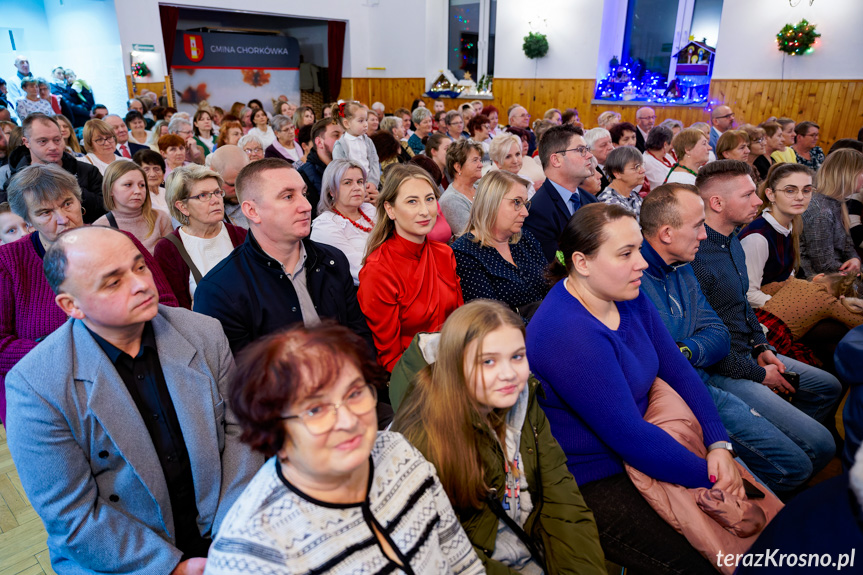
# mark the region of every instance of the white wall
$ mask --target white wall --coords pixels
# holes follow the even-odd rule
[[[495,78],[553,78],[594,78],[596,73],[602,22],[602,6],[598,0],[498,0],[495,63]],[[549,51],[546,57],[536,60],[527,59],[522,50],[523,38],[531,31],[547,34],[549,45]]]
[[[786,23],[796,24],[803,18],[817,25],[817,31],[822,34],[813,54],[802,56],[785,56],[784,79],[863,79],[863,3],[859,0],[816,0],[811,7],[808,0],[801,1],[797,7],[790,7],[788,0],[724,0],[713,79],[783,79],[783,53],[777,49],[775,36]]]
[[[3,28],[23,29],[23,35],[16,34],[16,52],[11,52],[7,32],[5,42],[0,45],[0,76],[10,82],[18,81],[13,64],[16,56],[20,54],[26,55],[30,61],[32,74],[51,80],[51,70],[57,66],[72,68],[80,78],[90,83],[97,102],[106,105],[110,111],[125,112],[126,90],[116,13],[112,2],[94,2],[90,0],[62,0],[3,0],[0,4],[0,20]]]

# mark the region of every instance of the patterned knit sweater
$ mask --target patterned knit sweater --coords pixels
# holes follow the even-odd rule
[[[65,322],[67,317],[55,303],[55,295],[48,284],[43,271],[43,250],[37,231],[10,244],[0,246],[0,420],[5,421],[5,377],[12,367],[39,342]],[[151,270],[160,295],[159,300],[161,304],[177,307],[177,302],[163,273],[150,254],[132,235],[127,233],[142,253],[148,266]]]
[[[228,513],[210,550],[205,573],[210,575],[254,573],[259,574],[375,574],[398,573],[438,575],[453,573],[484,573],[484,569],[455,514],[431,464],[398,433],[380,432],[372,450],[369,483],[366,499],[362,503],[340,505],[319,501],[303,493],[283,476],[278,459],[274,457],[263,466]],[[384,534],[405,568],[400,568],[383,553],[372,527]]]

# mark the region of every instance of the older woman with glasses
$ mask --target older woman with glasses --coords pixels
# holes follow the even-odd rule
[[[507,171],[497,170],[488,173],[480,181],[467,226],[468,231],[454,242],[453,247],[465,302],[475,299],[491,299],[503,302],[527,321],[549,289],[543,275],[546,262],[539,243],[529,231],[522,229],[530,207],[527,191],[529,181]]]
[[[295,138],[296,134],[294,122],[291,118],[283,115],[275,115],[272,120],[272,129],[275,133],[276,137],[272,144],[267,147],[264,152],[264,157],[271,158],[278,158],[283,159],[293,164],[301,160],[304,154],[302,148]]]
[[[300,573],[328,573],[393,572],[473,575],[486,572],[459,521],[433,467],[400,433],[378,432],[376,385],[380,376],[363,340],[344,327],[327,324],[313,328],[300,327],[268,336],[249,346],[238,358],[238,370],[230,391],[230,405],[242,431],[241,440],[270,458],[229,510],[209,551],[206,572],[215,575],[245,572]]]
[[[196,286],[204,276],[245,240],[248,230],[224,222],[224,181],[218,173],[196,163],[173,170],[167,180],[166,199],[172,216],[183,224],[165,237],[155,245],[154,255],[168,279],[180,305],[191,310]]]
[[[636,189],[644,183],[645,177],[644,156],[634,147],[627,146],[614,149],[608,154],[605,164],[606,173],[612,178],[609,186],[597,196],[597,200],[609,204],[617,204],[625,207],[635,214],[637,220],[640,216],[641,206],[643,201]]]
[[[126,160],[123,157],[115,154],[117,142],[114,131],[108,123],[102,120],[93,119],[84,124],[83,137],[86,155],[77,159],[81,162],[89,163],[96,167],[103,176],[107,167],[112,163],[119,160]]]
[[[253,162],[265,158],[265,153],[263,143],[261,139],[256,135],[251,133],[241,137],[237,145],[245,152],[249,159],[249,162]]]

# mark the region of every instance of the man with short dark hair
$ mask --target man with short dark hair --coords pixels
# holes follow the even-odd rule
[[[683,354],[706,383],[710,376],[705,371],[728,355],[730,347],[730,332],[709,304],[689,263],[694,259],[701,243],[706,238],[704,204],[696,187],[684,184],[665,184],[655,189],[646,197],[641,209],[641,222],[644,240],[641,253],[648,265],[643,274],[641,289],[657,307],[661,318]],[[787,493],[800,486],[828,463],[834,452],[833,440],[827,429],[777,396],[772,397],[771,411],[763,414],[738,397],[713,385],[707,386],[736,452],[749,468],[775,492]]]
[[[576,210],[583,205],[598,201],[593,195],[579,188],[583,181],[594,174],[590,161],[592,155],[584,140],[582,129],[571,125],[552,126],[545,132],[539,146],[539,155],[547,180],[537,191],[532,200],[532,205],[524,225],[540,242],[544,254],[549,262],[553,260],[558,249],[558,237]]]
[[[311,136],[313,145],[307,156],[307,160],[298,170],[307,188],[307,198],[312,207],[312,219],[317,216],[317,206],[320,198],[322,179],[326,167],[332,160],[332,154],[335,143],[345,133],[341,125],[333,121],[333,118],[325,118],[313,124]]]
[[[762,204],[751,176],[751,168],[747,163],[735,160],[720,160],[702,166],[695,182],[705,203],[707,238],[701,244],[692,266],[702,291],[713,308],[728,328],[731,336],[731,349],[728,355],[708,370],[712,374],[709,383],[736,395],[773,422],[780,418],[771,413],[777,394],[793,395],[794,406],[805,414],[828,427],[841,391],[841,385],[833,375],[788,357],[775,354],[775,348],[769,344],[757,317],[746,298],[749,285],[744,252],[736,233],[739,228],[753,220]],[[799,374],[799,390],[786,379],[785,372]]]
[[[311,206],[306,196],[306,187],[300,174],[284,159],[266,158],[249,164],[242,169],[236,179],[236,188],[243,212],[249,223],[249,232],[244,243],[238,247],[199,282],[195,294],[194,311],[218,318],[235,353],[256,339],[293,323],[302,322],[309,327],[328,317],[353,330],[368,342],[370,351],[375,349],[371,334],[358,303],[357,294],[347,259],[340,250],[310,240]]]
[[[66,152],[59,125],[53,118],[39,113],[35,113],[28,116],[23,123],[23,145],[15,149],[9,158],[10,178],[31,164],[56,164],[76,177],[82,193],[82,205],[85,209],[84,223],[92,223],[105,213],[102,197],[102,176],[96,167],[88,163],[77,161],[73,156]],[[3,183],[4,191],[0,196],[0,201],[6,201],[5,189],[9,181]]]
[[[95,104],[90,111],[90,119],[104,119],[108,115],[108,111],[107,107],[101,104]]]
[[[45,274],[59,307],[71,319],[42,341],[10,371],[6,379],[8,445],[28,497],[46,527],[52,564],[58,573],[202,573],[210,543],[231,505],[264,461],[239,440],[240,431],[224,398],[235,368],[228,343],[216,321],[182,309],[159,306],[156,285],[140,251],[124,233],[109,228],[83,227],[62,234],[45,255]]]

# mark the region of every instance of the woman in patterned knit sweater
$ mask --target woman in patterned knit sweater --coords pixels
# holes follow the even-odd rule
[[[230,391],[230,404],[243,432],[241,439],[270,457],[228,512],[210,549],[205,574],[270,573],[274,574],[343,573],[474,574],[485,572],[457,518],[431,464],[399,434],[377,431],[376,388],[379,370],[364,341],[345,327],[326,324],[313,328],[300,327],[271,335],[248,346],[238,358],[238,370]]]

